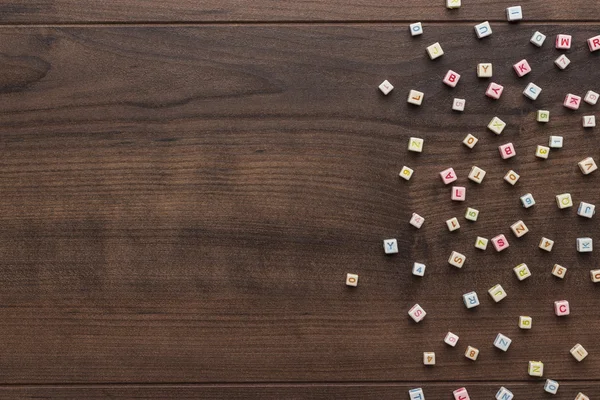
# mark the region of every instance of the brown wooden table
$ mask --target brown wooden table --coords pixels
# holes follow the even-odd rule
[[[599,220],[577,217],[575,208],[559,211],[553,196],[564,192],[600,207],[600,172],[583,177],[576,163],[589,155],[600,161],[598,129],[582,129],[582,115],[596,114],[599,106],[570,111],[560,105],[565,94],[600,90],[600,52],[590,54],[584,40],[600,33],[600,5],[597,1],[521,0],[526,21],[508,25],[504,9],[520,3],[506,0],[465,0],[461,10],[446,10],[444,1],[160,0],[4,0],[0,6],[0,216],[0,399],[100,399],[104,398],[191,399],[408,399],[407,389],[423,386],[427,399],[452,399],[452,390],[466,385],[473,400],[491,399],[502,384],[520,399],[573,399],[580,390],[595,400],[600,398],[600,285],[591,283],[588,270],[599,267],[596,255],[576,253],[574,239],[586,235],[600,241]],[[467,190],[467,203],[453,203],[437,172],[453,166]],[[506,88],[498,102],[482,95],[489,81],[475,76],[477,62],[493,62],[495,80]],[[572,63],[564,72],[555,67],[554,36],[561,33],[573,34]],[[502,253],[474,249],[475,236],[489,237],[505,233],[512,246]],[[564,135],[566,145],[545,160],[534,158],[535,146],[547,144],[549,135]],[[563,319],[553,315],[554,300],[569,299],[573,314]],[[497,145],[513,141],[519,156],[503,162],[498,155]],[[449,68],[463,74],[457,89],[446,88],[440,80]],[[472,311],[463,307],[461,294],[477,290],[482,305]],[[489,19],[495,34],[477,41],[473,25]],[[509,123],[503,134],[497,137],[485,128],[494,115]],[[491,343],[500,331],[514,340],[508,352],[497,351]],[[544,380],[527,376],[528,360],[545,362]],[[417,302],[429,313],[423,322],[415,325],[406,313]],[[510,295],[498,305],[485,292],[500,282]],[[511,268],[524,261],[533,272],[532,278],[519,283]],[[510,66],[526,57],[534,72],[518,79]],[[400,255],[385,257],[381,240],[398,237]],[[446,259],[454,249],[468,256],[461,271],[449,266]],[[435,62],[428,59],[424,48],[439,40],[446,54]],[[425,151],[419,155],[406,151],[409,136],[425,138]],[[534,103],[520,93],[530,80],[544,89]],[[473,164],[488,172],[481,186],[465,179]],[[405,103],[410,88],[426,92],[420,108]],[[508,227],[521,218],[531,231],[517,240]],[[591,354],[579,364],[568,351],[580,342]],[[545,377],[561,382],[556,397],[542,391]],[[510,168],[520,172],[522,178],[513,188],[501,179]],[[536,29],[549,36],[541,50],[528,42]],[[428,218],[421,231],[407,224],[413,211]],[[533,316],[533,330],[524,332],[517,327],[518,315]],[[442,340],[448,330],[461,335],[457,348],[447,347]],[[426,34],[412,39],[407,24],[421,20]],[[472,224],[463,218],[467,205],[481,210],[479,220]],[[542,235],[557,241],[551,254],[537,248]],[[422,351],[436,351],[437,366],[423,367]],[[549,274],[555,262],[569,268],[564,281]],[[427,264],[425,278],[410,275],[414,260]],[[526,211],[518,200],[525,193],[533,193],[537,204]],[[386,98],[376,88],[386,78],[397,88]],[[468,99],[465,113],[450,110],[453,97]],[[403,164],[416,170],[410,183],[397,178]],[[459,216],[461,230],[449,234],[443,221]],[[481,349],[476,363],[463,357],[467,344]],[[460,143],[469,132],[481,139],[472,151]],[[536,109],[551,110],[550,124],[536,123]],[[361,275],[357,289],[344,285],[347,272]]]

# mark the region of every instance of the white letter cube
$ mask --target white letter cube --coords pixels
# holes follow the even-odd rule
[[[542,362],[538,361],[529,361],[529,365],[528,372],[530,376],[534,376],[539,377],[543,376],[543,372],[544,366]]]
[[[518,325],[520,329],[531,329],[532,327],[532,318],[528,316],[520,316]]]
[[[595,116],[593,115],[586,115],[588,116],[583,116],[582,120],[583,124],[583,127],[588,128],[597,126],[596,125]]]
[[[475,291],[471,292],[470,292],[463,295],[463,301],[465,305],[468,309],[476,307],[480,305],[480,303],[477,295]]]
[[[595,213],[595,205],[588,203],[584,202],[580,202],[577,213],[579,215],[586,218],[592,218]]]
[[[421,22],[417,22],[409,25],[411,36],[415,36],[422,35],[423,33],[422,23]]]
[[[476,34],[479,39],[489,36],[492,34],[492,30],[490,25],[488,21],[482,22],[484,23],[479,24],[474,27]]]
[[[521,6],[511,6],[513,7],[508,7],[506,10],[507,16],[507,20],[511,22],[521,20],[523,19],[522,9]],[[511,399],[506,399],[509,400]]]
[[[535,201],[531,193],[528,193],[520,197],[520,199],[524,208],[528,208],[533,206],[534,204],[535,206]]]
[[[386,80],[380,84],[379,88],[384,95],[388,95],[394,88],[392,84]]]
[[[587,175],[593,172],[598,169],[598,168],[595,162],[592,157],[589,157],[579,162],[578,164],[581,171],[584,175]]]
[[[426,265],[424,264],[415,262],[413,265],[412,273],[416,276],[424,276]]]
[[[464,111],[466,103],[466,100],[464,99],[454,98],[453,101],[452,110],[461,112]]]
[[[576,360],[580,362],[588,356],[588,353],[584,347],[580,344],[576,344],[570,351],[570,352]]]
[[[568,57],[565,57],[567,56],[563,54],[557,58],[554,62],[557,67],[564,70],[570,63],[570,61]]]
[[[419,304],[415,304],[409,311],[408,313],[414,321],[418,323],[419,322],[426,316],[426,312],[425,311]]]
[[[506,123],[499,118],[494,116],[487,126],[489,130],[493,132],[498,135],[502,133],[502,132],[506,126]]]
[[[488,243],[488,239],[479,236],[476,238],[475,247],[481,250],[486,250],[487,248]]]
[[[347,286],[351,286],[356,287],[358,284],[358,275],[349,273],[347,275],[346,284]]]
[[[570,194],[569,193],[566,193],[558,195],[556,197],[557,206],[561,209],[572,207],[573,205],[572,199]]]
[[[584,101],[589,104],[591,105],[595,105],[597,102],[600,96],[599,94],[591,90],[589,90],[586,94],[584,98]]]
[[[513,268],[513,270],[518,280],[522,281],[526,279],[532,275],[531,272],[528,267],[525,263],[523,263]]]
[[[468,134],[463,141],[463,145],[464,143],[466,147],[473,148],[476,144],[478,141],[478,139],[474,136],[470,134]]]
[[[593,250],[593,242],[592,238],[587,237],[585,238],[578,238],[576,239],[577,247],[577,251],[580,252],[592,252]]]
[[[438,41],[435,43],[427,47],[427,52],[432,61],[433,60],[442,56],[444,53],[442,48]]]
[[[479,211],[476,209],[468,207],[465,214],[465,219],[475,222],[478,219]]]
[[[397,239],[387,239],[383,241],[383,245],[385,253],[386,254],[394,254],[398,253],[398,250]]]
[[[540,94],[542,90],[541,88],[533,83],[529,83],[526,87],[523,92],[523,95],[527,97],[532,100],[536,100]]]
[[[550,112],[546,110],[538,110],[537,112],[537,116],[536,118],[538,122],[542,122],[545,123],[549,122],[550,114]]]
[[[456,335],[449,331],[445,337],[444,342],[449,345],[453,347],[455,347],[459,339],[459,336]]]
[[[550,136],[549,139],[549,147],[552,148],[562,148],[563,146],[563,137],[561,136]]]
[[[552,250],[554,243],[554,241],[550,239],[543,237],[542,237],[539,244],[539,248],[546,251],[550,252]]]
[[[559,386],[559,383],[553,380],[547,379],[545,384],[544,386],[544,390],[549,393],[552,394],[556,394],[558,390]]]
[[[512,400],[514,397],[513,393],[504,387],[501,387],[497,393],[496,394],[496,400]]]
[[[409,180],[410,180],[414,172],[414,170],[406,166],[403,166],[403,167],[399,174],[400,177],[408,181]]]
[[[458,268],[462,268],[466,260],[466,256],[462,254],[455,251],[453,251],[450,256],[448,260],[449,264]]]
[[[495,302],[498,302],[507,297],[507,293],[499,283],[488,290],[488,292],[492,298]]]
[[[493,75],[493,67],[492,63],[479,63],[477,66],[477,76],[480,78],[491,78]]]
[[[538,47],[541,47],[543,44],[547,36],[538,31],[536,31],[532,36],[530,40],[530,42]]]
[[[407,102],[414,105],[419,106],[423,103],[424,93],[416,90],[410,90],[409,95],[407,99]]]
[[[415,213],[413,213],[410,220],[410,224],[418,229],[420,229],[424,222],[424,218],[419,215]]]
[[[408,146],[408,150],[414,152],[423,152],[424,140],[420,138],[410,137],[409,140]]]

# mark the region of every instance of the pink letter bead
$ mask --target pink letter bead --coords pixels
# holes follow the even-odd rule
[[[515,156],[516,152],[512,143],[508,143],[503,145],[499,146],[499,150],[500,154],[503,159],[507,159]]]
[[[451,70],[449,70],[445,76],[443,80],[443,82],[447,85],[451,87],[455,87],[460,79],[461,75]]]
[[[415,304],[409,311],[408,313],[414,321],[418,323],[419,322],[426,316],[426,312],[425,311],[419,304]]]
[[[501,97],[504,87],[501,85],[491,82],[488,87],[486,91],[486,96],[487,96],[494,99],[498,99]]]
[[[526,59],[524,59],[513,65],[513,67],[516,73],[519,77],[522,77],[530,72],[531,72],[531,68]]]
[[[444,183],[444,184],[448,184],[457,180],[457,177],[455,172],[453,168],[449,168],[445,170],[440,172],[440,175]]]
[[[565,107],[573,110],[577,110],[579,108],[581,101],[581,97],[573,94],[568,93],[570,94],[567,94],[564,101],[564,105]]]
[[[555,301],[554,306],[556,315],[559,316],[565,316],[570,314],[570,311],[569,302],[565,300],[560,300],[562,301]]]
[[[497,252],[499,252],[509,247],[509,244],[506,238],[503,234],[501,234],[491,239],[491,241],[493,245]]]
[[[470,400],[470,398],[466,388],[463,387],[458,389],[453,392],[454,398],[456,400]]]
[[[452,189],[451,199],[454,201],[465,201],[466,199],[466,188],[464,187],[457,186],[453,186]]]
[[[600,50],[600,35],[598,35],[587,40],[588,45],[590,52],[594,52],[595,51]]]
[[[559,34],[556,38],[556,49],[560,49],[567,50],[571,48],[571,44],[572,38],[570,35]]]

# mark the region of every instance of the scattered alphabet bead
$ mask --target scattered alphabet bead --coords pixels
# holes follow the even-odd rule
[[[542,237],[539,244],[539,248],[546,251],[551,252],[554,244],[554,241],[545,237]]]
[[[423,151],[424,141],[423,139],[414,137],[410,137],[409,140],[408,146],[408,150],[414,152],[421,152]]]
[[[566,55],[563,54],[557,58],[554,62],[557,67],[563,70],[569,65],[571,61],[570,60]]]
[[[531,329],[532,327],[532,318],[528,316],[520,316],[519,319],[518,325],[520,329]]]
[[[590,270],[590,276],[593,283],[599,283],[600,281],[600,269],[595,269],[597,270]]]
[[[586,237],[582,237],[584,238],[577,238],[576,241],[577,251],[580,252],[592,252],[593,250],[593,242],[592,238]]]
[[[521,219],[513,224],[510,227],[516,237],[519,238],[523,236],[530,231]]]
[[[562,209],[569,208],[573,206],[573,202],[570,194],[569,193],[566,193],[562,194],[556,195],[556,201],[558,208]]]
[[[525,263],[523,263],[513,268],[513,270],[518,280],[522,281],[528,278],[532,275],[531,272],[528,267]]]
[[[538,47],[541,47],[543,44],[547,36],[538,31],[536,31],[532,36],[530,40],[531,43]]]
[[[351,286],[356,287],[358,284],[358,280],[359,276],[355,274],[348,273],[347,275],[346,284],[347,286]]]
[[[394,88],[392,84],[386,80],[385,80],[380,84],[379,88],[384,95],[388,95]]]
[[[504,180],[510,184],[514,186],[517,182],[519,180],[520,176],[519,174],[512,170],[509,170],[505,176],[504,175]]]
[[[466,256],[462,254],[455,251],[453,251],[450,256],[448,260],[449,264],[458,268],[462,268],[466,260]]]
[[[424,395],[422,388],[417,388],[409,390],[409,392],[410,400],[425,400]]]
[[[419,322],[425,318],[426,314],[425,310],[418,304],[415,304],[409,311],[408,313],[414,321],[418,323]]]
[[[424,93],[416,90],[410,90],[407,100],[407,102],[414,105],[419,106],[423,103]]]
[[[549,147],[552,148],[562,148],[563,146],[563,137],[561,136],[550,136],[549,139]]]
[[[533,83],[529,83],[526,87],[523,92],[523,95],[532,100],[536,100],[539,96],[542,90],[542,88],[538,86]]]
[[[491,78],[493,75],[493,67],[492,63],[479,63],[477,66],[477,76],[480,78]]]
[[[536,118],[538,122],[542,122],[545,123],[549,122],[550,116],[550,112],[546,110],[538,110],[537,113],[537,118]]]
[[[400,177],[408,181],[409,180],[410,180],[414,172],[414,170],[406,166],[403,166],[403,167],[399,174]]]
[[[488,239],[478,236],[476,239],[475,243],[475,247],[481,250],[486,250],[487,248],[488,243]]]
[[[458,219],[455,217],[452,218],[446,221],[446,224],[450,232],[457,230],[461,227],[460,226]]]
[[[427,52],[431,60],[433,60],[437,58],[443,56],[444,52],[439,42],[437,42],[427,47]]]
[[[468,179],[479,184],[482,182],[486,174],[486,171],[476,166],[473,166],[468,176]]]
[[[593,204],[588,203],[584,202],[580,202],[577,213],[580,216],[587,218],[592,218],[595,213],[595,205]]]
[[[535,205],[535,201],[531,193],[528,193],[520,197],[520,199],[524,208],[529,208]]]
[[[440,176],[446,185],[455,181],[458,179],[456,174],[453,168],[449,168],[440,172]]]
[[[538,145],[536,148],[535,156],[539,158],[546,159],[548,158],[550,152],[550,148],[546,146]]]
[[[506,126],[506,123],[499,118],[497,117],[493,117],[491,121],[490,121],[488,125],[488,129],[495,133],[495,134],[500,135]]]
[[[457,186],[452,186],[451,200],[456,201],[465,201],[466,199],[466,189],[465,187]]]
[[[446,0],[446,7],[449,9],[461,8],[461,0]]]
[[[472,291],[474,292],[470,292],[463,295],[463,301],[465,305],[468,309],[476,307],[480,305],[480,303],[476,292]]]
[[[457,83],[459,82],[461,75],[451,70],[449,70],[445,76],[443,80],[443,84],[444,83],[448,86],[452,87],[456,87]]]
[[[455,347],[459,339],[459,336],[449,331],[445,337],[444,342],[450,346]]]
[[[575,110],[579,109],[581,102],[581,97],[570,93],[566,95],[563,105],[567,108],[574,110]]]
[[[509,247],[509,244],[506,238],[503,234],[501,234],[491,239],[493,245],[497,252],[503,251],[504,250]]]
[[[547,379],[545,384],[544,386],[544,390],[548,393],[552,394],[556,394],[558,390],[559,386],[559,383],[553,380]]]
[[[416,213],[413,213],[410,220],[410,224],[418,229],[420,229],[423,224],[425,219]]]
[[[600,50],[600,35],[593,37],[588,39],[587,41],[590,52],[594,52],[595,51]]]
[[[600,96],[599,94],[591,90],[589,90],[586,94],[584,98],[584,101],[589,104],[591,105],[595,105],[597,102]]]
[[[515,156],[516,152],[513,144],[511,143],[506,143],[506,144],[499,146],[499,150],[500,154],[503,159],[507,159]]]
[[[588,356],[588,352],[586,350],[582,345],[578,343],[570,350],[570,352],[576,360],[580,362]]]
[[[453,395],[455,400],[470,400],[470,398],[466,388],[463,387],[453,391]]]
[[[500,333],[499,332],[494,342],[494,346],[505,352],[507,351],[512,341],[511,339],[504,335]]]
[[[541,377],[543,376],[544,364],[540,361],[529,361],[528,374],[531,376]]]
[[[476,209],[468,207],[465,214],[465,219],[475,222],[478,219],[479,211]]]
[[[383,245],[385,253],[386,254],[394,254],[398,253],[398,250],[397,239],[387,239],[383,241]]]
[[[556,36],[556,40],[555,45],[556,49],[565,50],[571,49],[571,45],[572,39],[571,35],[560,34]]]
[[[491,82],[488,87],[485,94],[489,97],[495,99],[499,99],[501,96],[503,92],[504,88],[503,86],[493,82]]]
[[[507,20],[510,22],[518,21],[523,19],[522,7],[520,6],[511,6],[513,7],[508,7],[506,10],[507,16]]]
[[[471,134],[469,134],[464,138],[463,143],[464,145],[470,148],[473,148],[476,144],[478,142],[478,138],[477,138]]]
[[[589,128],[597,126],[596,125],[595,115],[587,115],[587,116],[583,116],[582,119],[583,127],[585,128]]]
[[[411,36],[415,36],[422,35],[423,33],[422,23],[421,22],[417,22],[409,25]]]
[[[531,72],[531,68],[527,60],[525,59],[524,59],[520,61],[513,65],[513,69],[514,69],[518,77],[522,77],[527,74]]]
[[[574,400],[590,400],[590,398],[581,392],[579,392]]]
[[[507,297],[507,293],[499,283],[488,290],[488,292],[492,298],[496,303],[499,302],[506,297]]]
[[[479,350],[477,348],[470,346],[468,346],[465,352],[465,357],[470,359],[474,361],[476,360],[479,354]]]
[[[424,352],[423,355],[423,361],[424,365],[435,365],[435,352]]]
[[[466,100],[464,99],[454,98],[452,108],[452,110],[462,112],[465,110],[466,102]]]
[[[513,393],[504,387],[501,387],[497,393],[496,394],[496,400],[512,400],[514,397]]]
[[[566,316],[570,314],[570,306],[568,301],[566,300],[559,300],[561,301],[556,301],[554,302],[554,306],[555,314],[558,316]]]
[[[552,274],[553,275],[558,278],[563,279],[564,279],[565,276],[567,272],[567,268],[564,267],[558,264],[553,265]]]
[[[481,39],[491,35],[492,34],[492,30],[490,25],[488,21],[486,21],[480,24],[476,25],[475,25],[474,29],[478,38]]]
[[[588,157],[578,163],[579,167],[581,171],[584,175],[587,175],[597,170],[598,168],[593,158],[592,157]]]
[[[426,267],[426,265],[421,263],[415,262],[413,265],[412,274],[416,276],[424,276]]]

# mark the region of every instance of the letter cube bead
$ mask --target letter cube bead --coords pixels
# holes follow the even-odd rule
[[[410,137],[409,140],[408,146],[408,150],[414,152],[422,152],[423,150],[424,144],[424,140],[420,138],[412,137]]]
[[[427,52],[432,61],[433,60],[442,56],[444,53],[442,48],[438,41],[435,43],[427,47]]]
[[[545,384],[544,386],[544,390],[548,393],[552,394],[556,394],[558,390],[559,386],[559,383],[553,380],[547,379]]]
[[[474,27],[476,34],[479,39],[489,36],[492,34],[492,30],[490,25],[488,21],[482,22],[484,23],[479,24]]]
[[[520,199],[524,208],[528,208],[533,206],[534,204],[535,206],[535,201],[531,193],[528,193],[520,197]]]
[[[425,310],[418,304],[415,304],[409,311],[408,313],[414,321],[418,323],[419,322],[424,318],[425,318],[426,314]]]
[[[491,82],[488,87],[485,94],[489,97],[495,99],[499,99],[501,96],[504,88],[503,86],[493,82]]]
[[[539,248],[546,251],[550,252],[552,250],[554,243],[554,241],[550,239],[543,237],[542,237],[539,244]]]
[[[521,6],[511,6],[513,7],[508,7],[506,10],[507,16],[507,20],[510,22],[518,21],[523,19],[522,9]],[[509,400],[511,399],[506,399]]]
[[[461,112],[464,111],[466,103],[466,101],[467,100],[463,99],[454,98],[452,108],[452,110]]]
[[[532,36],[530,40],[531,43],[538,47],[541,47],[543,44],[547,36],[538,31],[536,31]]]
[[[527,74],[531,72],[531,68],[529,64],[526,59],[524,59],[520,61],[513,65],[513,69],[514,69],[518,77],[522,77]]]
[[[466,389],[466,388],[463,387],[453,391],[454,399],[457,400],[470,400],[470,398]]]
[[[577,247],[577,251],[580,252],[592,252],[593,250],[593,242],[592,238],[587,237],[585,238],[578,238],[576,239]]]
[[[445,184],[448,184],[453,182],[457,180],[457,177],[455,172],[453,168],[449,168],[440,172],[440,176]]]
[[[463,142],[467,147],[472,148],[475,146],[479,139],[469,133],[464,139]]]
[[[486,171],[476,166],[473,166],[468,176],[470,180],[479,184],[482,182],[486,174]]]
[[[560,34],[556,36],[556,41],[555,45],[556,49],[567,50],[571,48],[572,37],[569,35]]]
[[[565,279],[564,278],[568,269],[558,264],[553,265],[552,274],[553,275],[561,279]]]
[[[550,148],[546,146],[538,145],[536,148],[536,154],[535,152],[536,157],[544,159],[547,159],[549,155],[550,149]]]
[[[583,116],[582,120],[583,126],[583,127],[588,128],[597,126],[596,125],[595,116],[593,115],[589,115],[587,116]]]
[[[549,147],[552,148],[562,148],[563,146],[563,137],[561,136],[550,136],[549,139]]]
[[[565,56],[567,55],[562,54],[564,55],[559,56],[554,62],[557,67],[563,70],[570,64],[570,61],[568,57]]]
[[[520,316],[519,319],[518,325],[520,329],[531,329],[532,327],[532,318],[528,316]]]
[[[414,170],[406,166],[403,166],[403,167],[399,174],[400,177],[408,181],[409,180],[410,180],[414,172]]]
[[[588,353],[584,347],[580,344],[576,344],[570,351],[570,352],[576,360],[580,362],[588,356]]]
[[[555,314],[558,316],[566,316],[570,314],[570,309],[569,302],[566,300],[563,300],[559,301],[555,301],[554,304]]]
[[[592,218],[595,213],[595,205],[588,203],[584,202],[580,202],[577,213],[579,215],[586,218]]]
[[[600,282],[600,269],[595,269],[597,270],[590,270],[590,276],[593,283],[597,283]]]
[[[410,224],[418,229],[420,229],[423,224],[425,219],[419,215],[415,213],[413,213],[410,220]]]
[[[416,90],[410,90],[407,100],[407,102],[414,105],[419,106],[423,103],[424,93]]]
[[[475,291],[471,292],[470,292],[463,295],[463,301],[465,305],[468,309],[476,307],[480,305],[480,303],[477,295]]]
[[[486,250],[487,248],[488,243],[488,239],[481,237],[478,236],[476,239],[475,243],[475,247],[481,250]]]
[[[528,372],[530,376],[534,376],[539,377],[543,376],[543,370],[544,366],[542,362],[540,361],[529,361],[529,363]]]
[[[456,87],[461,75],[451,70],[449,70],[445,76],[442,82],[451,87]]]
[[[415,36],[422,35],[423,33],[422,23],[421,22],[417,22],[409,25],[409,29],[411,34],[411,36]]]
[[[424,276],[426,265],[424,264],[415,262],[413,265],[412,274],[416,276]]]
[[[379,88],[384,95],[388,95],[394,88],[392,84],[386,80],[384,80],[379,86]]]
[[[448,332],[446,336],[445,337],[444,342],[449,345],[453,347],[455,347],[460,337],[451,332]]]
[[[449,264],[458,268],[462,268],[466,260],[466,256],[462,254],[455,251],[453,251],[450,256],[448,260]]]
[[[383,245],[385,254],[394,254],[398,253],[398,250],[397,239],[387,239],[383,241]]]
[[[479,211],[476,209],[468,207],[465,214],[465,219],[469,220],[474,222],[477,221],[478,215],[479,215]]]
[[[499,146],[499,150],[500,154],[503,159],[507,159],[515,156],[516,152],[513,144],[511,143],[506,143],[506,144]]]
[[[458,219],[455,217],[446,221],[447,226],[449,231],[451,231],[451,232],[459,229],[460,227],[460,225]]]
[[[592,157],[588,157],[578,163],[580,169],[583,174],[586,175],[591,173],[597,170],[598,168],[595,162]]]
[[[424,352],[423,355],[423,361],[424,365],[435,365],[435,352]]]
[[[598,35],[587,40],[588,46],[591,53],[600,49],[600,35]]]
[[[355,274],[348,273],[347,275],[346,284],[347,286],[351,286],[356,287],[358,284],[358,278],[359,276]]]
[[[509,183],[509,184],[514,185],[516,184],[520,177],[520,175],[514,171],[512,170],[511,170],[504,176],[504,180]]]
[[[479,354],[479,350],[478,349],[471,346],[468,346],[465,352],[465,357],[466,357],[474,361],[476,360]]]
[[[499,333],[496,338],[494,342],[494,346],[505,352],[507,351],[512,341],[511,339],[504,335],[500,333]]]
[[[527,233],[529,231],[527,227],[521,219],[513,224],[510,227],[516,237],[521,237]]]
[[[523,92],[523,95],[527,97],[532,100],[536,100],[540,94],[542,90],[541,88],[533,83],[529,83],[526,87]]]
[[[497,393],[496,394],[496,400],[512,400],[514,397],[513,393],[504,387],[501,387]]]
[[[454,186],[452,188],[451,199],[454,201],[465,201],[466,199],[466,187]]]
[[[453,9],[462,7],[461,6],[461,0],[446,0],[446,5],[448,9]]]
[[[558,195],[556,197],[557,206],[561,209],[572,207],[573,205],[572,199],[570,194],[569,193],[566,193]]]
[[[487,128],[493,132],[498,135],[502,133],[502,132],[506,126],[506,123],[499,118],[497,117],[493,117],[493,118],[489,123]]]
[[[417,388],[409,390],[409,392],[410,400],[425,400],[424,395],[422,388]]]
[[[549,122],[550,114],[550,112],[546,110],[538,110],[537,113],[537,118],[536,118],[538,122],[542,122],[545,123]]]
[[[574,110],[575,110],[579,109],[581,101],[581,97],[570,93],[566,95],[563,105],[567,108]]]
[[[503,234],[501,234],[491,239],[493,245],[497,252],[504,250],[509,247],[509,244],[506,238]]]
[[[479,63],[477,66],[477,76],[480,78],[491,78],[493,75],[493,67],[492,63]]]
[[[590,400],[588,396],[587,396],[581,392],[579,392],[574,400]]]
[[[531,272],[526,264],[523,263],[513,268],[513,270],[517,278],[521,281],[526,279],[532,275]]]
[[[492,298],[495,302],[499,302],[507,296],[506,292],[500,284],[497,284],[488,290],[488,292]]]
[[[589,90],[586,94],[584,98],[584,101],[589,104],[591,105],[595,105],[597,102],[600,96],[599,94],[591,90]]]

